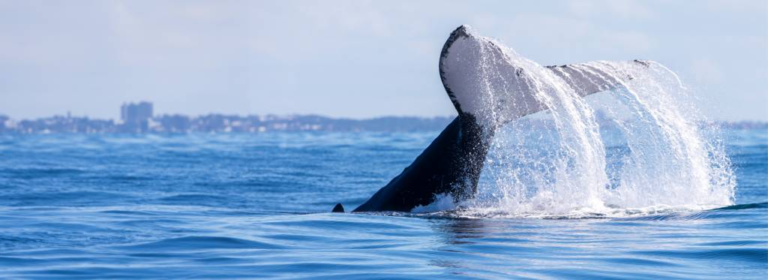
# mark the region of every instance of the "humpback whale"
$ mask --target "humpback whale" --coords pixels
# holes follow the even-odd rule
[[[473,197],[476,191],[481,171],[495,132],[502,125],[527,115],[548,109],[537,97],[536,93],[540,88],[527,72],[531,69],[526,60],[510,50],[501,46],[497,41],[477,35],[469,26],[462,25],[452,32],[443,46],[439,61],[439,74],[445,90],[459,114],[412,163],[353,212],[380,211],[411,211],[414,207],[431,204],[438,195],[449,195],[456,201]],[[604,72],[605,67],[620,67],[628,65],[648,66],[650,62],[636,60],[620,62],[597,62],[543,67],[569,84],[580,97],[617,87],[633,77],[617,78]],[[343,207],[339,203],[332,212],[344,212]]]

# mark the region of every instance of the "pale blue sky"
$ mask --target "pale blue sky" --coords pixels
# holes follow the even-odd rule
[[[478,33],[497,38],[518,52],[545,65],[601,60],[647,59],[659,61],[677,72],[701,100],[705,113],[715,120],[768,120],[768,1],[356,1],[0,1],[0,113],[16,118],[30,118],[67,113],[102,118],[117,118],[121,102],[145,100],[154,102],[157,113],[202,114],[206,113],[263,114],[315,113],[332,116],[357,118],[388,115],[447,115],[455,113],[442,87],[438,73],[439,52],[450,31],[462,24],[471,24]]]

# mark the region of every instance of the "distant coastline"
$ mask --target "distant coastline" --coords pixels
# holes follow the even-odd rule
[[[57,116],[28,120],[15,120],[0,114],[0,133],[11,134],[88,133],[97,134],[106,133],[241,133],[294,132],[310,131],[329,132],[396,132],[439,131],[444,129],[456,116],[430,117],[406,117],[402,116],[380,117],[366,119],[334,118],[317,115],[253,115],[245,116],[218,114],[211,114],[199,116],[190,116],[175,114],[156,116],[139,121],[120,121],[72,116]]]
[[[57,116],[27,120],[16,120],[0,114],[0,133],[9,134],[90,133],[94,134],[115,133],[256,133],[279,132],[305,132],[309,131],[328,132],[399,132],[440,131],[453,120],[455,116],[420,117],[398,116],[389,116],[364,119],[338,118],[316,115],[253,115],[245,116],[218,114],[211,114],[199,116],[189,116],[177,114],[167,115],[154,116],[139,124],[114,120],[72,116]],[[713,124],[728,129],[768,129],[768,122],[746,121],[737,122],[717,122]]]

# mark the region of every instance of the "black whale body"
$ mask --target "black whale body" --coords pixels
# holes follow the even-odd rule
[[[366,202],[353,211],[409,211],[415,207],[432,203],[436,194],[451,193],[455,198],[470,197],[474,194],[488,149],[487,142],[482,139],[482,133],[474,120],[473,116],[457,116],[441,133],[414,161],[411,165],[377,192]]]

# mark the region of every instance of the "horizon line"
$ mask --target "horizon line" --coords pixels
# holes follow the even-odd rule
[[[198,114],[171,113],[153,114],[152,118],[167,116],[182,116],[191,118],[195,118],[218,115],[218,116],[241,117],[276,117],[280,118],[289,117],[319,117],[331,119],[366,120],[370,120],[386,118],[416,118],[423,119],[446,118],[454,118],[458,114],[438,115],[382,115],[366,117],[356,117],[336,116],[326,115],[318,113],[292,113],[280,114],[276,113],[256,114],[219,113],[216,112],[208,112],[210,113]],[[18,121],[37,120],[54,118],[58,117],[67,118],[82,118],[94,120],[106,120],[119,121],[121,118],[109,118],[91,117],[87,115],[74,115],[67,112],[67,114],[55,114],[47,116],[31,118],[17,118],[1,113],[0,114],[0,119],[5,118],[8,120]],[[737,120],[727,120],[707,118],[704,121],[724,123],[768,123],[768,120],[743,119]]]

